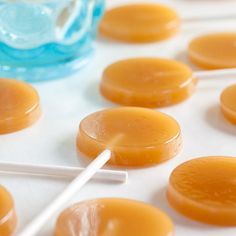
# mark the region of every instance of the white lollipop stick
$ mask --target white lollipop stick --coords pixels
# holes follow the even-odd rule
[[[221,76],[230,76],[235,75],[236,77],[236,68],[231,68],[233,69],[221,69],[205,71],[197,71],[193,73],[194,76],[201,79],[210,79],[215,78]]]
[[[232,20],[236,18],[236,14],[234,13],[225,13],[227,14],[217,15],[211,15],[195,16],[183,16],[181,17],[183,22],[189,23],[193,23],[203,21],[214,21],[212,22],[216,21],[227,20]]]
[[[72,181],[70,185],[59,195],[56,199],[25,228],[18,236],[35,236],[40,230],[45,223],[65,204],[87,183],[91,178],[102,166],[106,164],[111,157],[111,151],[109,150],[105,150],[94,160],[90,163],[86,169],[76,178]]]
[[[4,162],[0,162],[0,173],[7,173],[22,174],[26,174],[34,176],[36,175],[53,177],[74,178],[83,171],[86,169],[77,167],[58,166],[27,164],[18,163]],[[128,178],[128,174],[127,171],[105,170],[98,170],[94,176],[93,177],[94,179],[111,180],[111,181],[126,182]]]

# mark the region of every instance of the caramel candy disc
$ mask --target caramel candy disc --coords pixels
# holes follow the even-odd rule
[[[186,216],[195,220],[210,224],[230,226],[236,226],[236,159],[228,157],[206,157],[202,158],[198,158],[184,163],[177,167],[172,173],[170,177],[168,190],[167,192],[167,196],[170,203],[177,211]]]
[[[154,58],[134,58],[117,62],[107,67],[104,72],[100,87],[101,94],[108,99],[113,102],[123,105],[148,107],[150,108],[166,106],[181,102],[193,94],[197,81],[193,76],[192,70],[184,64],[173,60]]]
[[[207,69],[215,69],[232,68],[236,67],[236,33],[216,33],[213,34],[201,36],[193,40],[190,44],[188,50],[189,57],[192,62],[202,68]]]
[[[221,100],[221,109],[225,117],[232,123],[236,125],[236,84],[231,86],[230,86],[223,91],[221,95],[220,102]]]
[[[16,228],[16,220],[17,222],[16,216],[13,199],[12,198],[10,194],[3,186],[0,186],[0,235],[3,236],[12,236]]]
[[[176,34],[179,30],[181,23],[180,19],[176,12],[172,9],[166,6],[157,4],[135,4],[133,5],[128,5],[117,7],[106,12],[100,24],[100,33],[105,37],[121,41],[138,43],[147,42],[157,41],[165,39],[170,37]]]
[[[23,129],[33,124],[39,117],[41,113],[39,102],[39,97],[35,89],[30,86],[30,85],[23,82],[11,79],[0,79],[0,134],[10,133],[16,131]]]
[[[129,166],[133,167],[140,166],[153,165],[169,159],[178,154],[181,148],[182,141],[180,132],[180,128],[177,122],[172,118],[162,113],[148,109],[131,107],[124,107],[120,108],[108,109],[94,113],[85,118],[80,124],[79,133],[77,137],[77,147],[80,153],[91,158],[95,158],[104,150],[108,148],[112,151],[112,156],[109,163],[114,165]]]
[[[62,212],[57,221],[54,236],[78,236],[82,235],[111,236],[173,236],[173,223],[167,215],[158,209],[141,202],[123,199],[97,199],[95,200],[86,201],[75,205]]]

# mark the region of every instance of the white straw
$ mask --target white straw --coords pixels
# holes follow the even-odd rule
[[[91,162],[88,166],[78,177],[74,179],[71,183],[53,202],[37,217],[24,229],[23,230],[18,236],[35,236],[40,230],[45,223],[65,204],[83,187],[100,168],[107,163],[107,162],[111,157],[111,152],[110,150],[106,150],[100,154],[95,160]]]
[[[15,163],[9,162],[0,162],[0,173],[8,173],[29,175],[36,176],[40,175],[41,176],[57,177],[68,178],[74,178],[84,170],[84,168],[75,167],[59,166],[42,165],[30,164]],[[127,171],[107,170],[98,170],[94,176],[93,177],[94,179],[111,180],[111,181],[126,182],[128,178],[128,174]]]
[[[202,71],[198,71],[194,72],[194,76],[200,79],[210,79],[215,78],[221,76],[230,76],[235,75],[236,77],[236,68],[231,68],[233,69],[220,69],[214,70]]]

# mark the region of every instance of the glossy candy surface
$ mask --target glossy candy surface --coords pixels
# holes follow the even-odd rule
[[[204,35],[196,38],[190,42],[188,50],[189,57],[192,62],[200,67],[204,69],[217,69],[232,68],[236,67],[236,45],[235,47],[236,39],[236,33],[216,33],[214,34]]]
[[[14,132],[25,128],[31,125],[37,121],[41,115],[41,111],[39,102],[39,98],[38,94],[34,88],[28,84],[23,82],[11,79],[0,79],[0,134],[4,134]]]
[[[157,4],[135,4],[131,5],[128,5],[117,7],[106,12],[100,24],[100,33],[105,37],[121,41],[136,43],[140,43],[157,41],[165,39],[170,37],[176,34],[180,27],[180,19],[176,12],[172,9],[166,6]]]
[[[153,165],[172,158],[180,152],[182,144],[181,134],[179,124],[171,117],[160,112],[144,108],[128,107],[122,107],[120,108],[108,109],[91,114],[81,121],[79,131],[77,138],[77,146],[78,150],[81,154],[91,158],[94,158],[104,150],[108,148],[112,151],[112,156],[109,163],[114,165],[129,166],[131,167]]]
[[[16,220],[17,222],[14,204],[13,200],[10,194],[4,187],[0,185],[0,235],[3,236],[12,236],[16,228]]]
[[[193,73],[191,69],[183,63],[172,60],[157,58],[134,58],[130,59],[119,61],[107,67],[104,71],[100,87],[101,94],[106,98],[111,101],[122,105],[133,106],[150,107],[148,108],[162,107],[175,104],[183,101],[190,97],[196,89],[197,79],[193,77]]]
[[[182,214],[188,217],[201,222],[218,225],[229,226],[236,226],[236,170],[236,159],[232,157],[219,157],[206,157],[194,159],[186,162],[177,167],[172,173],[169,180],[169,184],[167,193],[167,197],[172,207]]]
[[[79,203],[69,208],[62,212],[57,221],[55,232],[54,236],[79,236],[83,235],[104,236],[129,236],[133,235],[138,236],[173,236],[173,226],[172,222],[167,215],[158,209],[141,202],[122,199],[96,199]]]
[[[226,88],[222,93],[220,99],[221,105],[221,109],[223,113],[226,118],[227,119],[232,123],[236,125],[236,84],[235,84]]]

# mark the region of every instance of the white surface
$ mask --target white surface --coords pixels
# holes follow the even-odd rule
[[[200,27],[189,27],[172,39],[161,43],[137,45],[124,44],[105,41],[98,39],[98,48],[95,56],[89,65],[82,71],[70,79],[34,84],[40,94],[44,113],[39,122],[30,128],[13,134],[0,136],[0,160],[11,161],[74,166],[83,166],[85,162],[77,157],[75,146],[75,139],[79,123],[86,115],[101,109],[116,106],[99,96],[98,87],[102,71],[107,65],[119,59],[137,56],[152,56],[174,58],[186,61],[185,54],[188,41],[198,34],[216,30],[235,29],[235,21],[230,24],[221,23],[205,25]],[[236,236],[236,228],[229,228],[210,226],[194,222],[180,215],[170,208],[165,197],[165,190],[170,172],[179,164],[195,157],[213,155],[221,155],[236,156],[236,128],[227,122],[220,113],[218,104],[220,92],[228,85],[234,83],[236,79],[227,77],[222,79],[209,79],[200,81],[197,92],[189,100],[176,106],[160,109],[174,117],[179,121],[182,128],[184,143],[184,148],[180,155],[169,161],[157,166],[145,169],[129,170],[129,182],[123,185],[106,182],[91,181],[69,204],[86,199],[101,197],[120,197],[141,200],[163,209],[174,220],[176,231],[175,236]],[[13,176],[1,175],[0,183],[6,186],[15,198],[19,220],[18,229],[21,229],[59,194],[69,182],[64,180],[35,177]],[[165,0],[161,1],[177,8],[181,15],[195,15],[234,12],[236,8],[236,2],[223,0]],[[39,235],[46,236],[52,236],[56,215]],[[131,2],[122,0],[108,0],[108,6]]]

